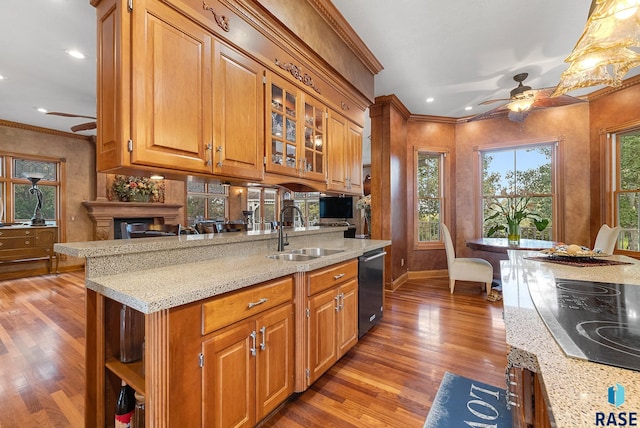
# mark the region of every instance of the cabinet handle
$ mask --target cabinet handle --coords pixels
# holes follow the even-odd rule
[[[221,168],[223,165],[222,157],[222,153],[223,149],[222,146],[218,146],[216,149],[216,152],[219,153],[220,153],[220,159],[217,163],[217,167]]]
[[[263,350],[265,350],[266,346],[265,340],[266,332],[266,328],[264,325],[260,330],[262,337],[260,345],[260,349]]]
[[[28,235],[32,232],[29,231],[25,231],[25,235]]]
[[[24,242],[26,244],[24,245],[29,245],[30,244],[30,240],[29,242],[28,240]]]
[[[210,142],[206,147],[206,151],[210,152],[209,153],[208,160],[207,158],[206,165],[208,166],[212,164],[213,155],[212,152],[212,145]]]
[[[250,338],[252,339],[252,347],[250,348],[250,352],[252,356],[256,356],[256,339],[257,335],[255,330],[250,334]]]
[[[260,301],[254,302],[249,302],[248,305],[248,309],[250,309],[254,307],[262,304],[268,301],[268,299],[266,298],[262,298],[258,300]]]
[[[342,273],[334,276],[334,280],[336,280],[340,279],[346,275],[345,273]]]
[[[340,310],[340,295],[336,295],[334,298],[334,299],[336,302],[335,308],[336,312],[339,312]]]

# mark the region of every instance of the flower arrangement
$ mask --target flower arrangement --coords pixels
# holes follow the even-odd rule
[[[359,199],[356,204],[356,208],[364,210],[366,218],[370,218],[371,214],[371,195],[369,194]]]
[[[488,209],[495,212],[484,220],[489,221],[496,219],[497,223],[490,228],[487,233],[488,238],[498,231],[503,230],[508,234],[510,240],[513,235],[518,235],[517,239],[519,242],[519,227],[522,221],[529,218],[533,223],[538,231],[543,231],[549,224],[549,219],[543,219],[540,214],[533,210],[534,206],[529,196],[524,196],[520,197],[509,197],[505,198],[505,202],[501,202],[496,199],[489,205]]]
[[[122,201],[134,200],[144,200],[159,201],[163,195],[164,191],[162,183],[147,177],[141,177],[121,175],[115,175],[115,176],[112,186],[113,193]]]

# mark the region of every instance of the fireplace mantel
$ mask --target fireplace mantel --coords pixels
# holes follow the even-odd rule
[[[153,218],[158,223],[175,224],[181,222],[179,218],[179,211],[183,206],[179,204],[156,203],[119,202],[109,201],[85,201],[83,204],[95,226],[94,235],[94,240],[105,240],[114,239],[114,218],[139,218],[146,217]]]

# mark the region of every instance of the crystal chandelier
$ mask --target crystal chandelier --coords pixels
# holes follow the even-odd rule
[[[640,65],[640,54],[638,50],[640,46],[640,0],[593,0],[589,17],[582,35],[571,53],[565,60],[570,66],[562,73],[560,82],[551,96],[558,96],[575,89],[599,85],[620,86],[625,75],[631,68]]]

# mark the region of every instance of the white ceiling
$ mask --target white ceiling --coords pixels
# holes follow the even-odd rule
[[[412,113],[454,117],[461,117],[486,111],[500,104],[478,107],[479,102],[496,98],[506,98],[516,83],[511,79],[514,74],[528,71],[529,77],[524,83],[536,88],[555,86],[566,65],[563,60],[572,50],[584,27],[591,0],[402,0],[332,0],[385,68],[375,79],[375,95],[396,94]],[[73,126],[88,120],[43,115],[35,110],[38,106],[49,110],[92,116],[96,114],[95,99],[96,56],[95,51],[95,11],[88,0],[1,0],[0,5],[0,74],[7,78],[0,81],[0,119],[67,131]],[[78,60],[66,55],[65,49],[78,49],[88,54],[86,59]],[[598,88],[570,92],[580,96]],[[424,101],[429,96],[436,100],[429,104]],[[638,74],[639,66],[626,77]],[[79,134],[92,135],[96,131],[86,131]],[[470,111],[464,111],[465,106],[475,107]]]

